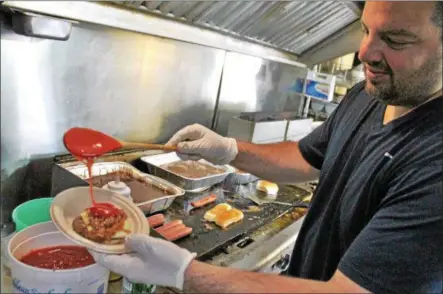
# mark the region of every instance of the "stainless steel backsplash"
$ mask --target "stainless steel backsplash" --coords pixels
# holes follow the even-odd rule
[[[68,41],[43,40],[24,37],[13,37],[2,30],[1,47],[1,135],[2,205],[8,203],[7,215],[2,220],[9,216],[11,208],[27,199],[48,196],[47,187],[51,177],[51,155],[66,152],[61,139],[64,132],[71,127],[78,126],[94,128],[127,141],[154,142],[164,142],[183,126],[193,123],[199,123],[208,127],[216,126],[219,133],[225,133],[228,118],[243,111],[282,110],[292,110],[299,99],[285,91],[298,76],[305,74],[306,69],[264,60],[260,58],[239,54],[228,53],[224,50],[90,24],[73,25],[71,36]],[[224,65],[223,85],[220,86]]]
[[[224,60],[225,52],[221,50],[104,27],[82,25],[74,28],[70,39],[66,42],[34,39],[13,40],[1,39],[1,145],[2,168],[9,167],[19,160],[38,154],[51,154],[65,151],[61,139],[64,132],[72,126],[83,126],[97,129],[127,141],[162,142],[184,125],[197,122],[210,127],[212,120]]]
[[[225,59],[218,105],[216,111],[216,115],[214,128],[219,133],[223,135],[227,134],[230,119],[234,116],[238,116],[242,112],[253,112],[258,111],[271,112],[292,111],[301,113],[302,100],[299,95],[292,90],[292,87],[298,78],[303,79],[306,77],[308,69],[262,59],[257,57],[245,55],[233,52],[227,52]]]

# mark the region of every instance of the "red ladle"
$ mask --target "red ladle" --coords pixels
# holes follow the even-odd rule
[[[176,146],[168,146],[157,144],[124,142],[96,130],[84,128],[75,127],[70,129],[64,134],[63,141],[67,150],[77,157],[86,159],[90,159],[98,157],[108,152],[122,148],[143,148],[149,150],[155,150],[176,151]]]
[[[70,129],[64,134],[63,141],[65,146],[72,155],[86,164],[88,169],[90,193],[91,201],[93,205],[89,210],[93,215],[106,217],[107,216],[118,214],[120,210],[110,203],[96,203],[93,196],[92,181],[92,166],[96,158],[108,152],[122,148],[142,148],[154,150],[176,150],[176,146],[166,146],[157,144],[131,143],[120,141],[101,132],[92,129],[75,127]]]

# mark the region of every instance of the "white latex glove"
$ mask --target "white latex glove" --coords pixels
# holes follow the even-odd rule
[[[174,287],[182,290],[184,281],[184,273],[191,261],[195,258],[196,254],[180,247],[171,242],[141,234],[132,234],[126,238],[125,246],[134,253],[119,255],[111,255],[94,252],[91,252],[95,260],[99,265],[125,277],[132,282],[150,284],[169,287]]]
[[[237,143],[235,139],[221,136],[209,129],[199,124],[194,124],[184,128],[179,131],[170,139],[166,145],[173,146],[177,145],[178,155],[182,160],[198,160],[202,158],[214,164],[221,165],[228,164],[235,159],[238,153]]]

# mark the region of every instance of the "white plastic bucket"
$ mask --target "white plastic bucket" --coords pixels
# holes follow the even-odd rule
[[[101,267],[96,264],[74,269],[52,270],[33,267],[25,264],[19,261],[25,254],[34,249],[60,245],[76,245],[56,229],[55,225],[51,222],[46,222],[31,226],[19,232],[9,241],[7,255],[8,260],[11,270],[13,293],[106,293],[108,284],[109,270]]]

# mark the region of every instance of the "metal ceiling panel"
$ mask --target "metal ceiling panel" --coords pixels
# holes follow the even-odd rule
[[[358,9],[348,3],[335,1],[113,1],[114,3],[134,8],[150,13],[154,13],[184,21],[198,26],[212,29],[217,31],[299,55],[338,31],[355,21],[360,17]]]

